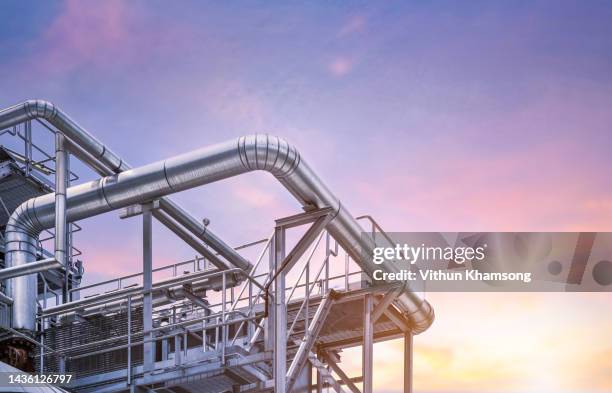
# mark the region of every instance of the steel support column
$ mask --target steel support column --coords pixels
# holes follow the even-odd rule
[[[152,341],[153,335],[151,331],[152,327],[152,235],[152,215],[151,206],[143,205],[143,211],[142,215],[143,219],[143,319],[144,337],[145,341],[143,345],[143,352],[145,380],[153,370],[155,357],[154,352],[155,347]]]
[[[404,336],[404,393],[412,393],[412,383],[413,361],[413,336],[411,332],[407,332]]]
[[[286,307],[285,300],[285,272],[279,272],[274,283],[274,379],[275,393],[285,393],[286,389],[287,357],[287,340],[286,336],[287,332]],[[285,258],[285,229],[277,227],[274,236],[274,265],[275,270],[280,269]]]
[[[324,386],[323,376],[321,372],[318,368],[314,368],[316,369],[316,393],[323,393],[323,384]],[[317,359],[321,360],[319,355]]]
[[[267,310],[268,317],[264,319],[264,346],[266,351],[272,351],[274,348],[274,303],[270,302],[267,305],[268,309]],[[269,258],[269,268],[270,272],[275,270],[275,240],[276,229],[270,241],[268,252]]]
[[[369,294],[364,296],[363,335],[362,362],[363,390],[362,388],[362,393],[373,393],[373,340],[374,342],[373,331],[372,314],[373,302],[372,295]]]

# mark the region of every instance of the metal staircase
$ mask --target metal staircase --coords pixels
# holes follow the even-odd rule
[[[314,391],[328,387],[336,391],[358,391],[357,384],[365,377],[349,378],[340,366],[340,352],[344,348],[403,337],[410,332],[409,322],[383,297],[394,290],[392,286],[373,286],[362,280],[362,273],[354,267],[325,231],[309,232],[308,246],[300,253],[288,253],[293,258],[300,254],[295,262],[289,279],[272,268],[264,269],[266,259],[273,268],[275,239],[280,233],[277,226],[274,235],[252,245],[262,247],[249,278],[238,270],[220,271],[200,258],[160,268],[156,272],[166,272],[171,276],[153,284],[153,320],[151,333],[155,355],[152,364],[146,365],[143,349],[147,342],[147,332],[143,330],[142,287],[133,283],[142,276],[132,275],[78,289],[81,300],[45,309],[39,321],[47,327],[44,333],[44,346],[37,357],[37,366],[47,372],[63,369],[76,377],[71,389],[77,392],[119,392],[136,391],[143,386],[151,391],[168,392],[255,392],[278,391],[277,368],[282,365],[286,392]],[[364,307],[367,298],[387,308],[372,324],[372,342],[365,342]],[[266,311],[265,289],[274,277],[285,279],[283,305],[278,304],[279,295],[274,289]],[[345,256],[345,271],[334,275],[330,274],[330,264]],[[312,221],[314,215],[324,216],[323,212],[309,212],[300,217]],[[283,323],[282,339],[272,332]],[[313,371],[319,378],[319,385],[312,381]],[[284,353],[284,359],[279,359],[278,353]],[[285,312],[279,316],[277,309]]]

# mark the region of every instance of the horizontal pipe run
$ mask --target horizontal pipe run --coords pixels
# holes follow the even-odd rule
[[[44,309],[42,313],[42,317],[48,317],[82,309],[82,308],[96,306],[111,301],[117,301],[129,296],[133,297],[142,295],[143,290],[143,286],[135,286],[83,299],[69,303],[55,306]],[[255,285],[262,289],[264,287],[254,279],[246,275],[246,273],[238,268],[233,268],[228,270],[212,272],[208,271],[199,272],[171,278],[154,283],[152,290],[154,292],[159,291],[187,283],[191,283],[197,280],[206,279],[211,279],[225,275],[243,275]]]
[[[195,151],[69,188],[67,194],[68,205],[67,214],[69,222],[90,217],[137,203],[142,203],[178,192],[257,170],[269,172],[300,202],[305,209],[331,207],[336,213],[334,218],[328,225],[328,231],[349,254],[368,276],[372,277],[374,271],[380,268],[390,272],[400,269],[392,264],[377,266],[371,263],[368,256],[372,254],[375,245],[371,238],[363,235],[363,229],[302,158],[296,148],[281,138],[265,135],[250,135]],[[9,262],[14,259],[20,265],[28,256],[16,245],[20,242],[32,243],[41,231],[53,225],[54,211],[54,201],[48,194],[31,200],[18,207],[7,223],[7,237],[5,241]],[[394,303],[411,322],[415,334],[424,331],[433,321],[433,310],[421,294],[412,290],[407,283]],[[23,318],[20,322],[23,328],[32,329],[35,320]]]
[[[155,218],[191,247],[205,258],[209,260],[213,265],[222,270],[227,270],[231,268],[222,261],[212,252],[208,249],[197,239],[189,232],[184,229],[163,211],[157,210],[153,210],[152,213]]]
[[[55,306],[44,309],[42,313],[42,317],[47,317],[81,309],[85,307],[89,307],[99,305],[107,302],[120,300],[128,296],[134,297],[142,295],[145,288],[141,285],[139,286],[131,287],[82,299],[68,303]],[[187,283],[191,283],[196,280],[207,279],[211,279],[226,274],[245,274],[242,270],[235,268],[231,270],[212,272],[207,271],[194,273],[182,276],[174,277],[154,283],[152,289],[153,292],[162,290]]]
[[[13,304],[13,299],[2,292],[0,292],[0,303],[2,303],[9,306]]]
[[[47,259],[33,262],[27,264],[10,267],[4,269],[0,269],[0,280],[3,280],[23,276],[45,271],[53,269],[59,269],[64,266],[54,258]]]
[[[65,136],[68,150],[100,174],[106,176],[126,171],[132,168],[116,154],[73,120],[60,109],[51,103],[43,100],[30,100],[0,111],[0,131],[31,120],[45,120]],[[37,286],[35,277],[21,277],[10,281],[7,285],[8,292],[15,294],[12,323],[14,327],[31,331],[35,330],[33,315],[36,309],[35,299]],[[201,239],[206,242],[211,241],[210,246],[226,258],[232,265],[242,267],[250,264],[234,250],[207,230]],[[32,249],[36,247],[32,239],[25,239],[16,241],[27,244],[27,252],[13,257],[7,256],[7,267],[29,263],[34,260]],[[186,214],[178,221],[184,225],[182,221],[197,221],[182,209],[178,214]],[[45,127],[50,128],[45,124],[41,122]],[[36,220],[34,216],[29,218]]]
[[[243,257],[231,247],[227,245],[204,225],[196,220],[193,216],[183,209],[169,198],[160,198],[160,209],[170,217],[207,244],[235,266],[249,272],[252,267],[251,263]]]

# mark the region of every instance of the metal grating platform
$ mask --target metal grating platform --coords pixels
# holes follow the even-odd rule
[[[22,168],[18,165],[16,157],[4,147],[0,147],[0,200],[0,226],[5,226],[10,215],[20,204],[32,198],[53,192],[53,189],[39,176],[37,176],[33,173],[28,176]]]

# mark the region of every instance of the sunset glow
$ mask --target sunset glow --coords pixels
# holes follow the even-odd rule
[[[2,2],[0,16],[0,108],[34,97],[53,101],[133,165],[141,165],[252,132],[267,132],[291,140],[354,215],[372,214],[387,231],[612,231],[612,155],[612,3],[602,2],[505,2],[266,3],[103,1],[94,8],[86,1],[37,2],[35,6],[12,0]],[[612,392],[612,296],[608,293],[472,293],[427,294],[437,313],[432,328],[415,338],[414,383],[418,393],[591,393]],[[259,173],[247,178],[232,179],[177,195],[176,199],[198,216],[210,218],[213,231],[237,245],[267,236],[275,218],[297,213],[300,207],[269,174]],[[87,283],[140,271],[140,224],[110,214],[81,222],[85,229],[98,225],[107,229],[104,246],[95,230],[75,236],[83,255]],[[394,341],[375,345],[375,392],[402,392],[402,342]],[[192,257],[194,252],[157,224],[155,257],[154,266]],[[345,351],[342,364],[355,376],[361,375],[360,356]],[[96,177],[79,164],[73,169],[89,180]]]

